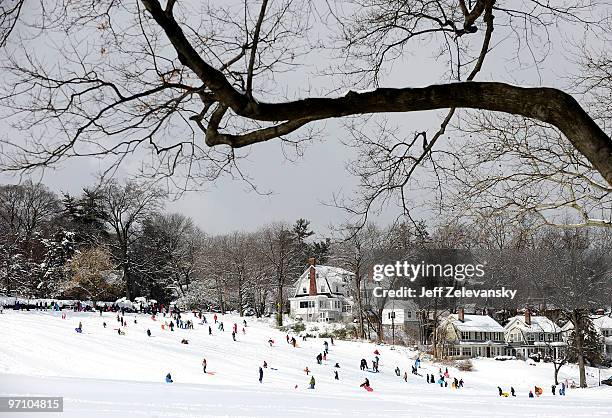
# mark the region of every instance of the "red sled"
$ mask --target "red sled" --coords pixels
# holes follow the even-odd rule
[[[364,389],[369,392],[372,392],[373,390],[372,388],[368,386],[364,386]]]

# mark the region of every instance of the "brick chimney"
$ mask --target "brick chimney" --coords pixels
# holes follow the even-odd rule
[[[528,308],[527,310],[526,308],[525,313],[525,323],[530,326],[531,324],[531,314]]]
[[[308,259],[309,267],[309,295],[317,295],[316,279],[315,258],[310,258]]]
[[[464,322],[465,322],[465,317],[464,308],[458,308],[458,317],[459,321]]]

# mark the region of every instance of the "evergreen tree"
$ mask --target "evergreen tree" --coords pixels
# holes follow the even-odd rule
[[[603,356],[603,342],[601,337],[597,332],[593,324],[592,320],[587,314],[579,318],[581,322],[580,331],[579,335],[572,331],[569,336],[568,341],[569,354],[568,358],[570,362],[578,362],[578,339],[581,338],[581,350],[583,358],[592,365],[602,364]]]

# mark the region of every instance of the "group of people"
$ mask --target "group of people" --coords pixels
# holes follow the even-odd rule
[[[429,374],[426,374],[427,383],[432,384],[438,384],[442,387],[448,387],[450,382],[451,388],[456,389],[463,388],[464,384],[463,379],[458,379],[455,377],[451,379],[449,372],[447,367],[443,373],[440,367],[438,372],[439,376],[437,381],[433,373]]]

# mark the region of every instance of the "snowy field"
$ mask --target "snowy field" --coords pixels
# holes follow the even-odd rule
[[[612,387],[595,387],[587,389],[568,389],[565,398],[550,394],[553,374],[552,365],[541,363],[533,366],[521,361],[474,360],[475,371],[463,372],[450,368],[451,377],[463,378],[466,387],[458,390],[425,383],[426,372],[437,374],[439,365],[424,361],[420,370],[422,378],[409,373],[417,354],[406,349],[356,342],[336,341],[323,365],[316,365],[315,355],[323,351],[323,339],[311,338],[294,348],[285,342],[285,334],[270,327],[267,321],[247,317],[248,327],[243,335],[241,318],[226,315],[222,318],[226,331],[221,333],[213,325],[213,336],[208,336],[208,326],[196,324],[193,330],[177,329],[173,332],[161,329],[160,320],[154,322],[149,316],[129,314],[126,335],[118,335],[116,314],[69,313],[66,320],[57,312],[18,312],[5,310],[0,319],[0,396],[64,396],[64,410],[62,414],[35,413],[30,416],[92,417],[139,416],[147,417],[260,416],[264,417],[387,416],[422,417],[610,417],[612,412]],[[380,351],[380,374],[359,371],[359,360],[365,357],[370,365],[376,349]],[[513,385],[517,393],[517,398],[500,398],[497,393],[497,385],[507,391]],[[565,365],[560,377],[578,380],[577,368]],[[307,365],[317,381],[315,390],[306,389],[309,378],[303,370]],[[544,395],[532,400],[526,395],[534,385],[544,388]],[[268,365],[264,372],[263,384],[258,383],[258,369],[265,359]],[[407,383],[393,373],[396,366],[410,375]],[[358,386],[368,377],[374,390],[370,394]],[[589,384],[597,385],[597,369],[589,369]],[[237,341],[232,341],[231,328],[235,321],[239,326]],[[201,363],[203,357],[207,358],[209,374],[202,374]],[[164,378],[169,371],[175,383],[166,385]],[[80,320],[85,331],[79,335],[74,330]],[[334,380],[333,370],[339,370],[340,381]],[[269,347],[268,338],[275,340],[275,346]],[[184,337],[190,341],[188,345],[179,343]],[[605,379],[612,371],[608,370],[601,374]],[[152,332],[152,338],[145,335],[148,327]],[[338,361],[340,369],[332,367]],[[25,412],[13,416],[25,417]]]

